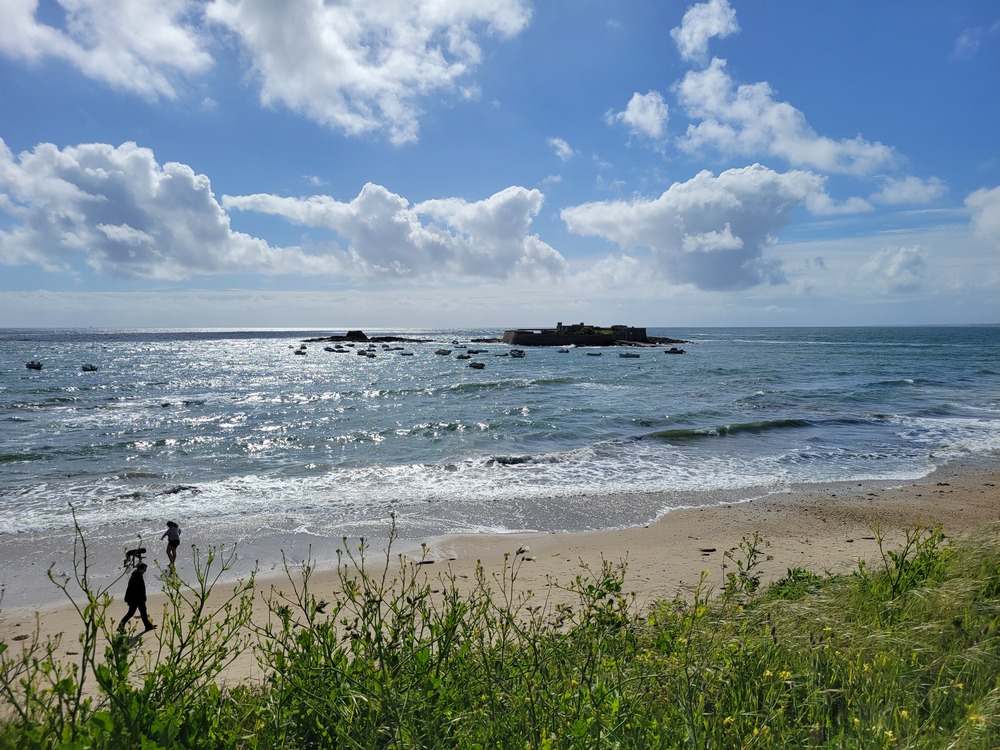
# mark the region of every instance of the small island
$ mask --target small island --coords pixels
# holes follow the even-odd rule
[[[361,342],[368,343],[388,343],[392,342],[415,343],[427,343],[429,339],[410,338],[390,335],[380,336],[368,336],[361,330],[349,330],[343,335],[334,335],[322,337],[308,338],[303,341],[307,343]]]
[[[691,343],[687,341],[665,337],[651,337],[647,335],[645,327],[635,327],[623,325],[616,325],[605,327],[588,325],[584,323],[565,325],[559,321],[554,328],[528,329],[509,329],[504,332],[502,342],[516,346],[595,346],[646,345],[655,346],[666,344]]]

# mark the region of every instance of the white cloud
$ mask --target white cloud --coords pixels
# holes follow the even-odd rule
[[[659,92],[651,91],[645,94],[634,93],[624,111],[618,113],[608,112],[605,120],[610,124],[621,122],[627,125],[633,134],[645,136],[654,139],[660,139],[664,132],[668,119],[668,106]]]
[[[927,265],[927,252],[923,247],[916,246],[891,249],[883,249],[870,258],[860,269],[861,275],[879,291],[896,294],[903,294],[918,291],[922,288],[924,276]]]
[[[60,150],[46,143],[16,158],[0,139],[0,213],[10,216],[10,231],[0,231],[0,264],[37,264],[50,271],[78,271],[81,259],[98,273],[125,278],[173,280],[220,273],[339,275],[355,278],[517,278],[560,275],[566,266],[562,256],[529,230],[543,203],[542,192],[514,186],[473,204],[459,199],[433,200],[413,206],[381,186],[368,184],[351,203],[341,203],[323,195],[302,199],[261,195],[224,198],[222,206],[216,201],[208,178],[179,163],[157,164],[153,152],[129,142],[117,147],[104,144],[85,144]],[[308,248],[273,248],[265,241],[232,230],[226,209],[254,210],[280,216],[301,225],[330,228],[348,241],[345,250],[332,243]]]
[[[697,4],[688,9],[682,20],[681,26],[672,29],[670,33],[676,44],[681,57],[686,60],[703,61],[707,55],[708,42],[715,37],[727,37],[739,31],[735,12],[726,0],[711,0]]]
[[[60,150],[52,144],[42,144],[16,158],[0,139],[0,211],[12,217],[11,231],[0,231],[0,261],[9,264],[35,263],[49,270],[72,271],[81,258],[97,272],[125,278],[180,279],[195,275],[249,271],[272,273],[309,262],[295,251],[281,252],[269,247],[266,242],[230,230],[229,220],[213,197],[208,178],[179,163],[158,164],[151,151],[126,142],[117,148],[106,144],[85,144]]]
[[[261,0],[212,0],[205,9],[206,16],[234,33],[248,53],[260,80],[262,101],[267,105],[281,104],[322,124],[353,136],[384,132],[393,143],[400,144],[417,140],[420,97],[432,91],[453,89],[480,61],[479,35],[488,33],[510,38],[520,32],[530,20],[530,11],[524,0],[419,0],[408,2],[375,3],[368,0],[344,0],[335,4],[301,0],[274,3]]]
[[[966,198],[965,205],[971,211],[974,230],[978,235],[986,239],[1000,249],[1000,187],[990,189],[986,188],[975,191]]]
[[[975,56],[983,42],[991,36],[1000,33],[1000,20],[989,26],[980,26],[963,29],[956,41],[953,50],[953,57],[960,58],[970,58]]]
[[[882,181],[882,189],[871,196],[872,200],[884,204],[927,204],[941,197],[946,194],[947,188],[943,181],[935,177],[926,180],[913,176],[907,176],[902,178],[885,177]]]
[[[823,193],[823,178],[807,172],[793,171],[781,174],[756,164],[749,167],[725,171],[717,177],[704,170],[686,183],[675,183],[658,198],[589,203],[565,209],[560,214],[570,231],[583,235],[602,237],[627,250],[649,248],[664,274],[675,281],[693,284],[703,290],[741,289],[764,283],[781,283],[783,276],[779,265],[764,256],[777,230],[789,223],[792,209]]]
[[[64,28],[56,28],[37,20],[38,2],[31,0],[12,0],[0,3],[0,53],[30,62],[37,62],[49,57],[61,59],[75,66],[85,75],[120,89],[153,98],[175,96],[174,78],[204,72],[213,61],[205,48],[205,40],[190,21],[199,5],[191,0],[79,0],[60,2],[61,9],[65,14]]]
[[[825,193],[812,193],[805,198],[805,205],[812,214],[819,216],[829,216],[864,213],[870,212],[874,210],[872,205],[864,199],[859,197],[851,197],[843,201],[837,201]]]
[[[691,119],[699,122],[689,126],[680,143],[681,149],[691,152],[713,147],[725,155],[753,156],[767,154],[785,159],[791,166],[816,168],[833,173],[868,175],[893,164],[897,160],[893,149],[877,142],[869,142],[860,137],[837,141],[817,134],[807,123],[803,114],[788,103],[776,101],[770,85],[765,82],[736,86],[725,70],[726,62],[716,57],[706,69],[688,72],[678,86],[678,97]]]
[[[350,203],[340,202],[326,195],[300,199],[268,195],[224,196],[223,205],[228,209],[254,211],[279,216],[299,225],[329,228],[345,241],[346,248],[330,252],[341,257],[342,272],[361,277],[414,277],[493,278],[561,274],[566,266],[562,256],[529,230],[542,205],[541,191],[512,186],[482,201],[469,203],[461,199],[430,200],[411,206],[406,199],[370,182]]]
[[[575,152],[568,142],[561,138],[556,137],[548,138],[548,145],[552,147],[558,157],[565,162],[572,158],[575,154]]]

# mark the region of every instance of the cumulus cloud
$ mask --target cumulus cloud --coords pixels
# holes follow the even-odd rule
[[[908,176],[901,178],[885,177],[882,181],[882,189],[870,197],[878,203],[894,205],[907,204],[927,204],[941,197],[947,192],[947,188],[943,181],[935,177],[926,180],[913,176]]]
[[[320,123],[353,136],[384,133],[397,145],[418,139],[419,97],[433,91],[451,89],[481,61],[480,33],[512,37],[526,27],[531,15],[525,0],[416,0],[406,3],[374,3],[369,0],[343,0],[334,4],[302,0],[274,3],[257,0],[212,0],[204,10],[208,18],[232,32],[247,52],[260,81],[262,102],[267,105],[281,104]]]
[[[81,259],[95,271],[117,277],[171,280],[222,273],[341,275],[356,278],[500,278],[561,275],[566,265],[561,255],[529,230],[543,203],[541,191],[512,186],[482,201],[434,200],[414,205],[383,187],[369,183],[351,203],[341,203],[328,197],[284,198],[267,195],[225,197],[222,205],[214,198],[208,178],[179,163],[158,164],[152,151],[128,142],[117,147],[105,144],[85,144],[61,150],[48,143],[15,157],[0,138],[0,215],[8,215],[10,228],[0,232],[0,264],[36,264],[53,271],[76,271]],[[307,248],[273,248],[263,240],[232,230],[228,209],[252,210],[281,216],[299,225],[329,228],[346,241],[346,248],[333,243]]]
[[[295,224],[332,230],[346,245],[337,251],[344,272],[356,276],[384,278],[449,277],[504,278],[562,274],[566,264],[562,256],[529,230],[543,202],[541,191],[512,186],[482,201],[470,202],[457,198],[433,200],[411,205],[406,199],[381,186],[369,182],[351,202],[340,202],[328,196],[289,198],[263,194],[244,196],[223,196],[223,204],[227,209],[259,212],[279,216]]]
[[[61,150],[47,142],[15,157],[0,138],[0,213],[10,216],[11,230],[0,232],[0,261],[9,264],[36,263],[49,270],[69,270],[80,257],[96,271],[118,277],[174,280],[201,274],[250,271],[275,272],[287,269],[286,263],[301,267],[304,259],[296,253],[284,254],[268,246],[266,242],[231,230],[228,218],[214,198],[208,178],[179,163],[158,164],[151,151],[128,142],[117,147],[105,144],[85,144]]]
[[[688,72],[677,87],[678,98],[691,119],[697,121],[690,125],[678,145],[689,153],[705,149],[715,149],[726,155],[747,156],[766,154],[784,159],[792,166],[818,169],[831,173],[870,175],[893,164],[897,160],[893,149],[877,142],[870,142],[860,137],[838,141],[817,134],[807,122],[803,113],[786,102],[776,101],[770,85],[764,82],[737,86],[727,73],[725,61],[716,57],[706,69]]]
[[[1000,249],[1000,187],[991,188],[985,188],[975,191],[966,198],[965,204],[972,214],[972,223],[975,232],[995,245]]]
[[[605,120],[610,124],[621,122],[628,126],[633,134],[648,137],[654,139],[659,139],[663,136],[668,119],[668,106],[659,92],[651,91],[646,94],[634,93],[624,111],[618,113],[608,112]]]
[[[668,278],[706,290],[742,289],[765,283],[781,283],[785,279],[779,265],[764,256],[775,233],[789,223],[793,209],[824,193],[823,178],[807,172],[791,171],[781,174],[756,164],[749,167],[725,171],[717,177],[705,170],[687,182],[673,184],[659,198],[588,203],[562,210],[561,217],[571,232],[608,239],[626,250],[649,248],[659,267]]]
[[[715,37],[723,38],[738,32],[739,28],[735,12],[726,0],[711,0],[692,6],[685,14],[679,27],[672,29],[670,33],[682,58],[686,60],[702,61],[706,58],[709,41]]]
[[[548,145],[552,147],[558,157],[565,162],[572,158],[575,154],[575,152],[568,142],[561,138],[556,137],[548,138]]]
[[[907,293],[917,291],[923,286],[923,279],[927,264],[927,252],[921,246],[883,249],[870,258],[860,269],[862,276],[867,278],[879,291],[890,293]]]
[[[38,3],[25,0],[0,3],[0,54],[34,63],[50,57],[63,60],[77,67],[84,75],[117,88],[151,98],[176,96],[175,79],[204,71],[211,66],[212,60],[202,35],[191,20],[199,5],[191,0],[79,0],[59,3],[66,20],[62,28],[46,24],[38,19]]]

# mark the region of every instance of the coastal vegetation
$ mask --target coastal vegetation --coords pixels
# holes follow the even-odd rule
[[[288,590],[259,591],[253,576],[228,589],[220,581],[233,559],[213,551],[195,557],[195,583],[165,577],[166,603],[152,650],[114,634],[109,592],[91,587],[82,535],[70,576],[49,575],[74,603],[82,636],[70,662],[57,642],[38,638],[0,643],[0,748],[903,748],[994,748],[1000,745],[1000,535],[995,527],[974,538],[947,539],[939,528],[912,528],[899,548],[888,549],[882,528],[873,526],[882,558],[843,575],[793,568],[772,585],[761,584],[761,566],[767,559],[767,541],[755,535],[725,554],[724,586],[714,591],[702,581],[677,599],[641,608],[628,592],[628,566],[608,562],[539,593],[521,589],[517,575],[527,559],[523,549],[509,557],[502,573],[490,577],[481,568],[473,582],[425,575],[422,565],[397,565],[390,555],[372,557],[363,544],[341,558],[337,591],[312,591],[313,566],[287,567]],[[266,677],[252,684],[227,684],[221,677],[238,653],[252,649]],[[252,614],[256,596],[267,600],[265,618]]]

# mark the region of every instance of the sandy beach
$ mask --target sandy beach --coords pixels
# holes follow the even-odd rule
[[[719,587],[724,579],[725,552],[738,546],[743,538],[757,533],[769,544],[765,552],[773,558],[761,566],[764,581],[777,579],[793,566],[817,572],[847,572],[862,558],[874,560],[880,555],[870,524],[880,523],[891,549],[897,545],[908,527],[939,524],[949,536],[969,534],[1000,520],[1000,467],[983,462],[973,466],[950,465],[919,481],[894,484],[854,482],[805,486],[743,502],[671,511],[654,524],[639,528],[575,534],[516,534],[500,536],[463,536],[429,540],[420,573],[434,577],[442,573],[454,574],[459,582],[474,579],[477,563],[491,576],[502,572],[505,557],[527,547],[518,575],[518,589],[544,597],[551,582],[568,583],[581,573],[583,564],[599,570],[602,560],[627,564],[626,591],[634,592],[639,606],[674,596],[697,583],[706,570],[709,586]],[[5,606],[0,615],[0,626],[7,640],[32,636],[37,614],[42,638],[63,632],[60,650],[68,655],[77,650],[78,621],[72,607],[66,601],[37,606]],[[273,588],[284,591],[290,585],[279,565],[262,565],[257,580],[255,617],[266,617],[263,595]],[[232,665],[225,678],[230,681],[260,679],[260,670],[249,653]],[[319,598],[332,592],[337,584],[336,571],[319,568],[313,575],[310,588]],[[147,575],[150,616],[158,622],[162,602],[155,577]],[[4,545],[3,570],[12,571],[25,562],[12,557],[18,545]],[[108,615],[117,619],[126,609],[119,599],[125,588],[124,580],[111,592],[116,596]],[[34,562],[30,570],[18,572],[37,577],[37,586],[52,587],[44,574],[45,567]],[[410,550],[403,558],[415,562],[421,553]],[[181,559],[179,575],[192,571]],[[282,551],[272,550],[278,562]]]

